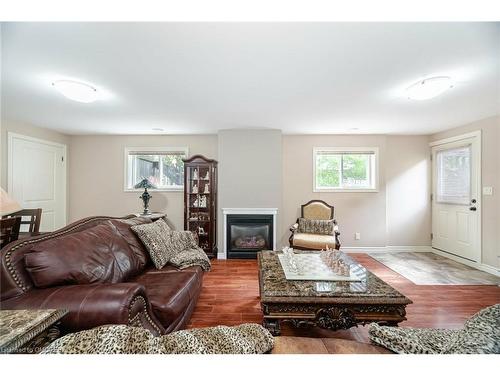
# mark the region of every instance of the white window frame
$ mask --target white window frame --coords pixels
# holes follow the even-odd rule
[[[324,192],[379,192],[379,147],[313,147],[312,159],[313,167],[313,192],[323,193]],[[338,152],[347,153],[351,152],[355,153],[366,152],[371,152],[375,155],[372,162],[371,171],[373,174],[373,186],[369,188],[361,187],[363,188],[347,188],[343,187],[335,188],[330,187],[326,188],[318,188],[316,185],[316,155],[320,152],[326,152]]]
[[[184,146],[164,146],[156,147],[142,146],[140,147],[125,147],[124,152],[124,169],[123,180],[124,184],[123,186],[125,192],[138,192],[143,191],[143,189],[129,188],[128,185],[128,175],[129,171],[128,158],[130,152],[144,152],[145,154],[150,153],[154,154],[156,152],[184,152],[187,159],[189,156],[188,147]],[[154,189],[154,191],[184,191],[184,186],[181,187],[171,187]]]

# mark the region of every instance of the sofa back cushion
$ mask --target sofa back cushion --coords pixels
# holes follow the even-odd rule
[[[326,235],[332,235],[334,231],[334,220],[315,220],[311,219],[299,218],[298,221],[298,231],[301,233],[319,234]]]
[[[137,255],[137,249],[133,249],[113,222],[108,221],[86,230],[44,241],[34,248],[32,252],[25,254],[25,266],[35,286],[39,288],[44,288],[57,285],[103,283],[115,283],[124,281],[140,272],[145,266],[145,259]]]

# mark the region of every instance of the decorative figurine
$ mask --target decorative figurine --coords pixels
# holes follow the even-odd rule
[[[198,227],[198,234],[200,234],[200,235],[205,233],[204,230],[204,228],[202,227]]]
[[[198,187],[195,183],[192,188],[192,193],[198,193]]]
[[[209,192],[209,184],[208,182],[205,186],[204,191],[205,194],[208,194]]]
[[[144,210],[142,214],[143,215],[149,215],[151,214],[149,210],[149,202],[152,197],[148,192],[148,188],[155,189],[156,189],[156,186],[151,183],[148,179],[144,178],[139,182],[133,188],[140,189],[144,188],[144,192],[138,197],[143,200]]]
[[[193,179],[196,179],[194,180],[198,179],[198,170],[195,168],[193,171]]]
[[[203,208],[207,207],[207,201],[206,196],[201,196],[200,199],[199,206],[197,207],[203,207]]]
[[[195,208],[199,207],[199,203],[198,198],[196,198],[193,203],[193,207],[197,207]]]
[[[347,276],[349,276],[349,267],[341,258],[342,252],[334,249],[330,249],[327,247],[326,249],[322,250],[320,254],[320,258],[326,266],[330,268],[335,273],[344,276],[347,272]]]
[[[207,171],[206,176],[205,174],[204,180],[209,180],[209,171]]]

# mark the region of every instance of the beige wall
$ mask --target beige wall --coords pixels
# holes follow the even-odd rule
[[[430,203],[431,183],[430,178],[431,174],[429,140],[429,136],[387,136],[387,145],[385,170],[386,178],[386,208],[387,230],[387,246],[429,246],[431,229],[431,207]]]
[[[93,215],[104,215],[119,216],[142,211],[142,202],[139,198],[140,192],[124,192],[124,147],[149,146],[188,146],[190,155],[201,154],[209,158],[217,159],[217,136],[213,135],[181,136],[157,135],[153,136],[72,136],[70,164],[71,176],[69,187],[70,193],[70,221]],[[166,212],[171,223],[178,229],[183,229],[183,194],[181,190],[176,192],[151,192],[153,197],[150,202],[150,206],[153,211]]]
[[[223,218],[221,208],[278,208],[277,225],[277,239],[281,238],[281,225],[280,227],[282,196],[282,133],[278,130],[268,129],[264,130],[223,130],[218,133],[219,161],[219,182],[218,186],[219,208],[218,244],[219,252],[223,252]]]
[[[482,186],[489,186],[493,187],[493,195],[489,196],[482,196],[482,263],[499,268],[500,266],[500,149],[500,116],[495,116],[443,132],[438,133],[431,135],[431,140],[438,140],[478,130],[482,131]]]
[[[238,131],[238,135],[230,131],[223,131],[216,135],[176,136],[69,136],[45,129],[4,120],[1,129],[1,187],[7,186],[7,132],[13,132],[68,145],[68,216],[70,222],[86,216],[101,214],[119,216],[142,210],[137,192],[123,192],[123,151],[126,146],[188,146],[190,155],[198,153],[219,160],[219,207],[279,207],[278,242],[281,246],[287,244],[290,226],[299,215],[300,205],[311,199],[322,199],[334,205],[342,234],[341,239],[344,247],[407,246],[430,246],[431,225],[429,196],[430,192],[429,142],[475,130],[482,129],[482,185],[494,187],[494,196],[483,196],[483,263],[499,267],[500,229],[500,153],[498,149],[500,142],[500,117],[494,117],[430,136],[332,135],[283,135],[278,131]],[[379,191],[374,193],[312,193],[312,150],[313,146],[377,146],[380,152]],[[176,228],[183,228],[183,192],[154,192],[151,206],[154,211],[165,211]],[[361,240],[354,240],[354,232],[361,232]]]
[[[408,246],[430,246],[429,164],[428,136],[338,135],[288,135],[283,137],[283,209],[281,242],[285,245],[289,234],[288,227],[293,224],[300,213],[300,205],[312,199],[321,199],[335,206],[335,216],[339,222],[342,246],[351,247]],[[315,146],[363,147],[379,147],[379,192],[327,192],[317,193],[313,192],[313,166],[312,151]],[[356,231],[362,235],[360,240],[354,240]]]

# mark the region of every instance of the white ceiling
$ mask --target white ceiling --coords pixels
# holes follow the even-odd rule
[[[152,134],[152,128],[164,128],[167,134],[213,133],[228,128],[277,128],[286,133],[357,133],[428,134],[497,114],[500,107],[500,24],[486,23],[144,23],[3,23],[2,32],[2,117],[50,128],[71,134]],[[404,89],[416,80],[433,75],[450,75],[457,81],[455,87],[439,97],[428,101],[411,101],[404,96]],[[51,87],[51,81],[61,78],[76,79],[93,84],[107,95],[107,99],[89,104],[73,102],[63,97]]]

